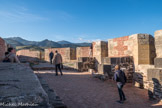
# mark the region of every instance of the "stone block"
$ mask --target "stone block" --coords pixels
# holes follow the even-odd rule
[[[0,39],[0,61],[2,61],[3,57],[4,59],[6,49],[6,45],[5,41],[1,38]]]
[[[89,58],[90,57],[79,57],[78,60],[78,62],[87,62]]]
[[[50,61],[49,58],[49,54],[52,50],[54,53],[54,55],[56,50],[62,55],[63,63],[66,63],[71,61],[72,60],[76,60],[76,50],[73,48],[67,47],[69,48],[51,48],[45,49],[45,61]]]
[[[148,34],[133,34],[135,35],[126,36],[113,39],[108,40],[108,52],[109,57],[122,57],[133,56],[134,62],[135,65],[144,64],[153,64],[153,63],[155,56],[155,49],[154,40],[153,36],[152,36]]]
[[[76,54],[77,58],[82,57],[89,57],[90,55],[90,50],[91,52],[90,47],[77,47],[76,50]]]
[[[85,70],[83,68],[83,62],[76,62],[76,69],[81,72],[81,71]]]
[[[155,42],[156,54],[157,59],[158,58],[162,58],[162,52],[161,54],[162,50],[162,30],[158,30],[157,32],[156,30],[154,34],[155,38]]]
[[[47,94],[42,87],[37,76],[34,74],[30,67],[26,66],[22,65],[24,64],[8,63],[1,63],[0,66],[0,78],[1,80],[0,85],[2,85],[0,88],[0,103],[6,102],[6,103],[10,102],[9,103],[19,104],[17,103],[32,103],[36,105],[34,108],[40,108],[42,107],[47,108],[47,106],[49,103],[48,95]]]
[[[111,64],[111,58],[107,57],[103,57],[102,59],[102,63],[105,64]]]
[[[155,58],[154,61],[155,68],[162,68],[162,58]]]
[[[158,69],[154,68],[156,69],[148,69],[147,74],[147,79],[148,81],[152,81],[154,79],[152,78],[159,80],[157,81],[162,81],[162,69]]]
[[[103,41],[99,41],[91,43],[93,44],[93,57],[95,57],[99,64],[102,64],[102,58],[104,57],[108,57],[108,43]]]
[[[111,65],[99,64],[98,65],[98,72],[99,74],[103,74],[106,75],[104,74],[110,75],[111,71]]]

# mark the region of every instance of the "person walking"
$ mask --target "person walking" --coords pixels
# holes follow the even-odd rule
[[[115,68],[114,80],[117,82],[117,86],[119,94],[120,100],[116,102],[121,103],[123,103],[126,99],[125,95],[122,89],[125,84],[127,80],[127,79],[124,72],[121,70],[120,71],[120,66],[118,65],[116,65]]]
[[[54,53],[51,51],[49,55],[50,61],[51,65],[52,64],[52,60],[54,56]]]
[[[63,74],[61,68],[62,62],[62,58],[61,53],[60,55],[56,49],[55,54],[56,52],[53,62],[55,64],[55,68],[56,76],[58,75],[58,68],[61,74],[62,76]]]

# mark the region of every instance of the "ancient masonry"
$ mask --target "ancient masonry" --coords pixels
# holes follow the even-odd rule
[[[20,50],[15,53],[19,56],[21,55],[22,56],[27,56],[35,58],[37,58],[41,59],[41,52],[39,51],[34,51],[26,49],[22,50]]]
[[[6,46],[7,47],[5,42],[1,37],[0,40],[0,60],[1,62],[3,58],[6,50]]]
[[[39,80],[36,74],[35,75],[33,71],[28,65],[13,63],[0,63],[0,80],[1,78],[0,86],[1,84],[0,93],[1,97],[0,98],[0,103],[1,103],[0,107],[3,108],[9,108],[4,106],[8,104],[13,104],[12,107],[15,106],[14,108],[21,107],[26,107],[26,106],[22,104],[31,104],[30,107],[31,108],[66,108],[66,107],[61,100],[53,90],[49,88],[49,87],[45,81],[43,81],[39,76]]]
[[[102,58],[107,57],[108,57],[108,43],[103,41],[99,41],[91,43],[93,44],[93,58],[94,56],[97,60],[99,64],[102,64]]]
[[[17,52],[17,55],[33,57],[39,58],[44,58],[45,61],[49,61],[49,54],[52,50],[55,53],[56,50],[62,55],[64,64],[65,63],[71,63],[70,65],[74,68],[81,71],[87,71],[88,69],[92,69],[99,74],[104,75],[108,75],[111,79],[114,73],[114,67],[117,63],[121,65],[121,69],[125,72],[129,82],[133,82],[134,85],[138,87],[148,89],[150,97],[154,98],[158,98],[162,99],[162,44],[162,30],[159,30],[155,32],[155,38],[152,36],[148,34],[135,34],[128,36],[121,37],[113,39],[109,39],[108,42],[100,41],[94,42],[92,43],[93,49],[92,48],[93,56],[89,57],[90,53],[90,47],[79,47],[75,49],[76,48],[51,48],[45,49],[44,54],[44,55],[39,52],[35,51],[23,50]],[[5,47],[5,42],[0,37],[0,58],[1,60],[3,55],[4,57]]]
[[[119,38],[112,39],[108,40],[108,47],[109,57],[123,57],[132,56],[134,60],[134,64],[136,65],[143,64],[153,64],[154,62],[155,54],[154,39],[151,35],[147,34],[135,34],[133,35],[127,36]]]
[[[162,30],[158,30],[160,31],[156,31],[155,34],[155,40],[156,54],[156,58],[154,60],[154,64],[155,68],[152,69],[148,69],[147,72],[147,79],[148,83],[147,84],[149,85],[147,85],[149,92],[150,99],[151,98],[158,98],[162,99],[162,53],[161,55],[162,49]]]
[[[20,61],[23,62],[27,61],[30,62],[32,61],[36,62],[43,59],[44,57],[44,53],[40,51],[35,51],[27,49],[22,49],[24,50],[20,50],[16,52],[16,55],[19,56]]]
[[[90,51],[90,47],[77,47],[76,49],[76,53],[77,59],[81,57],[89,57],[91,49]]]
[[[49,61],[49,53],[52,51],[54,54],[56,50],[62,55],[63,61],[64,63],[69,62],[72,60],[76,60],[76,49],[72,48],[48,48],[50,49],[45,49],[45,60],[48,61]]]

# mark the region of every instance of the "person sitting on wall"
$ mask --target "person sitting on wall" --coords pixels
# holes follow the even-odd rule
[[[8,48],[8,52],[5,53],[5,57],[3,61],[4,62],[8,62],[15,63],[13,62],[19,63],[20,63],[20,62],[15,53],[14,54],[14,49],[12,48]]]
[[[54,56],[54,53],[51,51],[49,55],[50,62],[52,65],[52,60]]]
[[[61,74],[62,76],[63,74],[61,68],[62,62],[62,58],[61,53],[60,55],[56,49],[55,54],[56,52],[53,62],[54,65],[55,63],[55,67],[56,77],[58,74],[58,68]]]
[[[118,65],[116,65],[115,68],[114,80],[117,82],[117,86],[119,94],[120,100],[116,102],[121,103],[122,103],[126,100],[125,95],[122,89],[125,84],[127,79],[124,72],[121,70],[120,71],[120,66]]]

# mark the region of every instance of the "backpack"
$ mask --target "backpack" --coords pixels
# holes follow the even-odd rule
[[[6,56],[3,61],[4,62],[11,62],[9,58],[10,54],[9,56]]]

